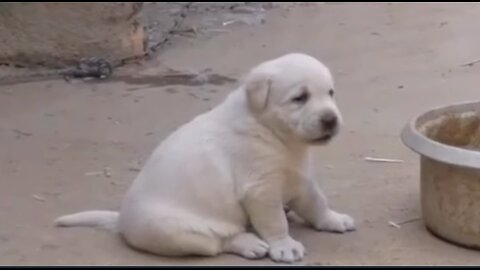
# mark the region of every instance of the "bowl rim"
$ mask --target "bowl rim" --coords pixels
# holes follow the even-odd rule
[[[459,111],[457,112],[473,110],[480,111],[480,101],[469,101],[440,106],[427,110],[413,118],[403,129],[401,134],[401,138],[404,144],[412,150],[431,159],[452,165],[476,169],[480,169],[480,151],[470,150],[443,144],[429,138],[419,131],[416,127],[417,122],[423,117],[430,115],[439,115],[448,111]]]

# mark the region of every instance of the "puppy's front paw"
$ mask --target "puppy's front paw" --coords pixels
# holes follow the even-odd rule
[[[331,232],[342,233],[355,230],[355,223],[353,218],[348,215],[339,213],[332,210],[328,210],[323,219],[315,226],[318,230]]]
[[[302,243],[295,240],[290,237],[286,237],[286,238],[276,241],[270,244],[269,256],[273,260],[277,262],[290,263],[303,259],[305,253],[305,249]]]

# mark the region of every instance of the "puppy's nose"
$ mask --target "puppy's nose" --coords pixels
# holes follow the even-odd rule
[[[337,126],[338,122],[337,116],[333,113],[326,113],[322,116],[321,121],[322,127],[327,130],[331,130],[335,128]]]

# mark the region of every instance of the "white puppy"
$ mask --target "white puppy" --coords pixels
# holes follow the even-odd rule
[[[355,229],[352,217],[331,210],[315,179],[311,177],[307,150],[308,146],[325,144],[338,132],[342,119],[333,97],[334,93],[333,79],[327,67],[313,57],[295,53],[265,62],[251,70],[241,86],[229,95],[222,104],[210,111],[197,117],[173,133],[159,145],[128,191],[119,213],[107,211],[89,211],[65,216],[56,220],[57,226],[86,226],[115,228],[129,245],[137,249],[165,256],[198,255],[212,256],[222,253],[234,253],[250,259],[261,258],[268,254],[275,261],[288,263],[302,259],[305,253],[303,245],[289,236],[288,223],[283,207],[288,207],[315,229],[336,232],[344,232]]]

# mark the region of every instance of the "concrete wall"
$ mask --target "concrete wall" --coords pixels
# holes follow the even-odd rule
[[[142,55],[145,50],[145,34],[142,25],[138,22],[136,17],[143,5],[139,3],[117,3],[0,3],[0,64],[6,64],[20,66],[30,66],[63,67],[77,62],[80,58],[94,56],[105,57],[113,61]]]

